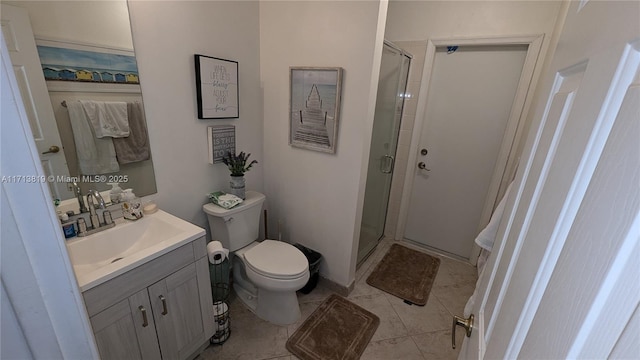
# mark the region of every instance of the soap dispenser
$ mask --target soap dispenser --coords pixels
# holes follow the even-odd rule
[[[112,188],[109,193],[112,205],[113,204],[120,203],[122,200],[123,190],[119,187],[119,183],[115,182],[113,183],[109,183],[107,184],[112,186]]]

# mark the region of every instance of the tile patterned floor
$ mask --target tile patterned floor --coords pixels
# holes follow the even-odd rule
[[[461,315],[468,298],[472,295],[477,277],[476,268],[463,262],[440,256],[441,264],[427,303],[424,307],[407,305],[402,300],[366,284],[366,279],[386,253],[393,241],[384,239],[375,251],[356,272],[356,286],[347,299],[374,313],[380,318],[380,325],[362,356],[362,359],[401,359],[405,360],[420,359],[456,359],[459,351],[451,349],[451,320],[453,314]],[[210,346],[199,356],[198,360],[249,359],[272,359],[293,360],[298,358],[286,351],[285,344],[288,338],[332,291],[318,285],[309,295],[299,295],[302,318],[298,323],[287,326],[276,326],[260,319],[252,313],[237,299],[232,297],[230,301],[230,308],[232,331],[229,340],[222,345]],[[460,345],[463,339],[462,331],[458,331],[456,341]],[[428,251],[406,243],[401,244],[420,251]]]

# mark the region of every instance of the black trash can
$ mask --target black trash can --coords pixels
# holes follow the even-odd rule
[[[304,246],[299,244],[294,244],[294,246],[300,250],[304,254],[308,261],[309,265],[310,278],[304,287],[298,290],[304,294],[309,294],[316,286],[318,282],[319,278],[319,269],[322,256],[319,252],[315,251]]]

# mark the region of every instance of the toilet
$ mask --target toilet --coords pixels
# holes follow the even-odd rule
[[[212,240],[220,241],[229,251],[233,270],[233,288],[240,299],[259,317],[274,324],[285,325],[294,323],[300,319],[300,311],[296,291],[302,288],[310,278],[308,261],[303,253],[294,246],[284,242],[272,240],[256,241],[259,234],[261,209],[266,197],[261,193],[253,191],[246,191],[246,198],[242,203],[231,209],[225,209],[211,203],[203,205],[203,209],[207,215],[212,235]]]

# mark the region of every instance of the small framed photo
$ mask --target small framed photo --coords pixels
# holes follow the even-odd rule
[[[239,97],[238,74],[238,61],[227,60],[196,54],[195,59],[198,117],[200,119],[212,119],[235,118],[239,118]]]
[[[335,153],[339,124],[339,113],[341,96],[342,68],[336,67],[290,67],[290,124],[289,145],[321,152]]]
[[[208,154],[209,158],[209,163],[212,164],[221,163],[224,156],[229,152],[235,154],[235,125],[215,125],[213,126],[208,126],[207,131],[208,144],[209,148]]]

